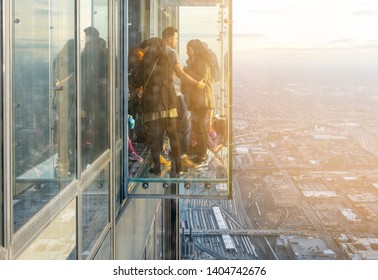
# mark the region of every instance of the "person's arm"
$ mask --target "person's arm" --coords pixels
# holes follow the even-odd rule
[[[186,73],[184,72],[182,67],[180,63],[176,63],[175,65],[174,63],[173,69],[176,75],[185,83],[196,87],[200,89],[202,89],[205,87],[206,83],[203,80],[205,79],[198,81],[190,76]]]

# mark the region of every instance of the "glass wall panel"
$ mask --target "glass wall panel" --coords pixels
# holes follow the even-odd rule
[[[116,214],[117,216],[117,213],[121,208],[125,193],[123,189],[123,151],[124,150],[120,149],[116,151],[115,165],[116,163],[116,176],[115,183],[116,188],[115,193],[116,191],[115,198],[115,202]]]
[[[16,231],[74,179],[76,173],[75,162],[76,158],[75,141],[75,98],[76,94],[75,83],[75,17],[71,15],[75,8],[75,1],[30,1],[14,0],[14,30],[12,44],[13,77],[12,81],[13,97],[13,124],[14,154],[13,158],[15,182],[13,192],[13,203],[14,231]]]
[[[162,204],[161,202],[158,208],[157,207],[155,222],[155,231],[156,229],[155,236],[155,259],[158,260],[162,260],[163,258],[163,240],[164,236],[163,223],[163,218]]]
[[[70,260],[77,259],[77,238],[76,234],[77,230],[77,218],[76,199],[68,204],[60,214],[56,217],[18,258],[20,260],[63,260],[68,259]]]
[[[164,195],[179,196],[184,195],[226,197],[231,195],[230,165],[231,161],[229,139],[230,93],[228,89],[229,61],[228,53],[230,40],[228,1],[171,1],[155,0],[151,2],[150,10],[141,10],[142,6],[134,5],[130,11],[130,29],[134,38],[129,44],[129,111],[135,121],[134,129],[129,133],[132,142],[129,160],[129,193],[134,194],[133,187],[144,189],[144,193],[150,195],[160,195],[149,187],[150,183],[159,183],[165,190]],[[133,26],[138,19],[142,22],[139,30]],[[171,189],[171,183],[181,183]],[[149,35],[140,30],[151,30]]]
[[[123,21],[123,17],[122,13],[123,9],[123,1],[116,1],[115,6],[115,17],[116,23],[115,30],[114,34],[115,34],[116,58],[115,64],[116,72],[116,76],[115,80],[116,84],[115,109],[115,124],[116,158],[115,162],[116,170],[116,208],[117,212],[120,209],[124,194],[122,190],[123,182],[123,162],[124,146],[122,141],[124,136],[123,127],[125,117],[123,108],[124,100],[123,95],[124,97],[123,87],[124,83],[123,78],[124,78],[123,63],[124,59],[123,52],[123,29],[121,25]]]
[[[126,211],[125,211],[118,217],[116,227],[116,247],[115,249],[116,259],[123,260],[134,260],[141,259],[143,251],[145,252],[146,241],[150,233],[151,225],[158,219],[162,220],[161,211],[157,211],[157,209],[161,209],[161,199],[131,199],[127,205]],[[162,227],[160,227],[160,236],[162,233]]]
[[[83,169],[89,167],[105,150],[109,148],[109,103],[108,70],[108,2],[104,0],[85,0],[80,2],[80,30],[82,31],[80,43],[81,45],[81,52],[80,56],[81,60],[80,74],[81,80],[81,110],[80,114],[81,118],[81,133],[82,165]]]
[[[155,238],[156,234],[155,229],[155,221],[154,221],[151,228],[150,233],[146,241],[145,250],[145,254],[144,259],[147,260],[152,260],[156,259],[155,252]]]
[[[109,167],[107,167],[90,183],[85,188],[82,195],[82,252],[83,250],[82,257],[85,260],[93,248],[100,235],[103,231],[105,227],[109,222]]]
[[[76,36],[74,26],[75,22],[72,16],[72,12],[75,6],[75,1],[69,1],[69,4],[58,1],[51,1],[52,14],[51,19],[52,24],[51,45],[51,51],[53,59],[53,67],[52,71],[54,84],[53,85],[53,97],[52,101],[53,117],[56,117],[53,124],[53,129],[56,134],[57,158],[56,174],[61,177],[68,176],[76,177],[76,74]],[[65,16],[61,16],[62,12]]]
[[[105,239],[95,257],[94,260],[111,260],[111,242],[110,233],[108,233]]]

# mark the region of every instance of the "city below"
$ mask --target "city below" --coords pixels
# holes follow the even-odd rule
[[[378,156],[378,122],[376,111],[378,104],[378,86],[355,83],[351,81],[326,83],[316,79],[291,80],[287,78],[278,79],[246,75],[247,71],[239,71],[245,75],[236,75],[233,90],[233,183],[234,199],[230,201],[202,200],[187,200],[183,201],[182,258],[202,259],[300,259],[378,259]]]

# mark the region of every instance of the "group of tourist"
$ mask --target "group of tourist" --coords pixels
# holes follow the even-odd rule
[[[161,38],[154,37],[146,40],[137,48],[131,50],[129,57],[129,84],[130,88],[129,113],[137,120],[134,128],[138,137],[146,142],[151,151],[152,165],[148,172],[152,175],[161,176],[161,165],[169,165],[171,160],[163,157],[162,153],[165,148],[165,143],[169,142],[169,148],[171,152],[172,168],[172,176],[179,177],[190,168],[196,168],[206,163],[208,159],[207,151],[210,132],[214,133],[212,126],[213,111],[215,102],[213,89],[214,77],[218,72],[214,70],[214,53],[208,48],[207,44],[197,39],[190,40],[186,45],[188,58],[186,67],[182,67],[175,49],[178,41],[178,30],[171,26],[164,29]],[[134,159],[140,160],[140,158],[134,156]],[[130,153],[135,155],[135,150]]]

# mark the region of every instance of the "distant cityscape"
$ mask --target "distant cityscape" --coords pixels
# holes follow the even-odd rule
[[[300,75],[293,79],[285,72],[280,78],[267,74],[263,77],[247,69],[238,68],[235,76],[233,90],[233,176],[234,200],[220,205],[214,202],[206,202],[200,207],[190,207],[208,219],[206,227],[218,229],[213,231],[201,231],[202,242],[192,234],[192,244],[202,252],[206,252],[201,246],[208,246],[206,254],[198,255],[194,258],[217,258],[217,253],[227,259],[378,259],[378,120],[376,111],[378,107],[378,84],[358,83],[358,77],[353,81],[327,77],[327,81],[320,79],[301,79]],[[185,244],[186,255],[193,258],[193,254],[188,254],[190,242]],[[222,250],[217,250],[216,242],[223,244]],[[205,215],[200,211],[211,211]],[[204,233],[209,234],[205,241]]]

